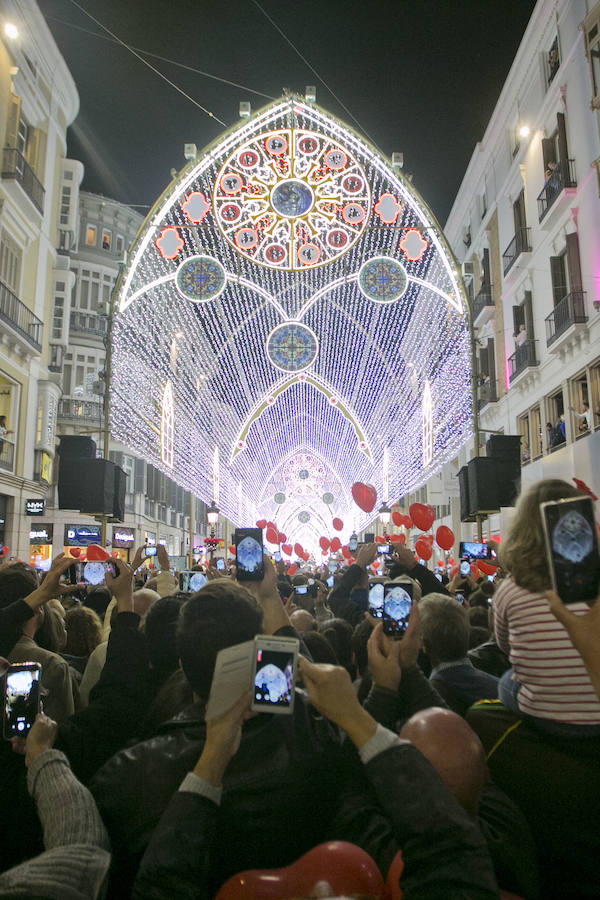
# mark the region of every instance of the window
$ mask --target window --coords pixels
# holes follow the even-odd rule
[[[487,212],[487,201],[486,190],[480,196],[480,208],[481,212],[480,214],[482,219],[484,218]]]
[[[541,409],[539,405],[536,405],[530,412],[530,447],[532,459],[538,459],[542,454],[542,437],[541,414]]]
[[[122,254],[124,251],[124,239],[122,235],[117,235],[116,242],[116,250],[118,254]]]
[[[19,293],[22,259],[22,252],[16,243],[8,233],[3,229],[0,245],[0,280],[12,291],[16,294]]]
[[[60,218],[60,225],[66,225],[69,223],[69,219],[71,195],[71,188],[68,186],[63,186],[61,195]]]
[[[597,362],[595,365],[591,366],[589,372],[590,400],[590,404],[594,417],[595,427],[596,429],[600,428],[600,362]]]
[[[562,387],[561,389],[548,397],[546,405],[549,420],[546,424],[546,444],[548,452],[565,443],[566,439],[566,434],[565,425],[563,420],[565,411]]]
[[[88,224],[86,232],[86,244],[89,246],[95,246],[96,242],[96,226]]]
[[[571,420],[572,432],[575,438],[582,436],[590,432],[593,428],[592,415],[590,401],[590,392],[588,382],[587,373],[584,372],[572,379],[569,388],[569,392],[571,400],[570,406],[572,406],[571,415]]]
[[[109,251],[111,250],[112,238],[112,232],[103,228],[102,233],[102,249]]]
[[[560,66],[560,57],[558,41],[558,37],[556,36],[548,52],[546,64],[547,70],[547,77],[548,85],[551,84]]]
[[[63,179],[65,180],[72,181],[73,179],[73,172],[70,170],[66,170],[63,175]]]
[[[566,250],[560,256],[550,257],[553,303],[555,307],[566,297],[569,292],[567,273],[566,254]]]
[[[521,464],[527,464],[531,459],[531,445],[530,430],[529,413],[525,413],[518,418],[518,432],[521,437]]]

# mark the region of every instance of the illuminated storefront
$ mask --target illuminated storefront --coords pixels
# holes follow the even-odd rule
[[[30,527],[29,536],[29,543],[30,547],[29,556],[29,564],[38,570],[47,571],[51,565],[52,559],[53,524],[36,523]]]
[[[130,552],[135,544],[135,534],[133,529],[115,525],[113,528],[112,539],[112,545],[113,549],[118,551],[119,557],[127,563],[130,558]]]

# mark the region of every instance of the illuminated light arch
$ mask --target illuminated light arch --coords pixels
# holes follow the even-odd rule
[[[329,511],[360,529],[371,519],[351,505],[350,486],[356,480],[371,482],[382,495],[385,452],[390,500],[416,489],[464,444],[471,429],[470,359],[465,296],[455,262],[437,223],[414,187],[359,135],[312,103],[286,96],[228,130],[176,176],[150,212],[135,241],[118,287],[118,308],[114,320],[111,420],[113,435],[207,502],[212,499],[213,450],[220,451],[220,509],[234,523],[247,525],[250,514],[263,518],[262,488],[282,457],[306,444],[335,470],[345,487]],[[298,322],[315,334],[319,351],[307,370],[284,377],[268,360],[267,337],[281,324]],[[392,301],[369,301],[359,290],[358,279],[362,264],[379,256],[406,270],[407,289]],[[216,259],[226,277],[221,291],[192,290],[200,302],[183,298],[174,283],[178,268],[196,256]],[[172,468],[165,462],[161,440],[162,400],[167,380],[172,385],[174,442]],[[432,463],[424,471],[421,393],[428,380],[432,398]],[[177,334],[175,367],[168,352]],[[282,519],[289,515],[286,503],[279,512]]]
[[[172,387],[170,381],[167,381],[162,398],[162,407],[160,437],[161,451],[161,458],[164,463],[169,469],[173,469],[174,459],[174,444],[175,440],[174,429],[174,404]]]
[[[433,445],[434,441],[433,428],[433,407],[431,389],[429,381],[427,380],[424,388],[422,406],[423,448],[423,463],[424,467],[428,467],[431,463],[433,458]]]
[[[263,397],[244,423],[236,438],[231,455],[232,460],[245,449],[247,438],[252,426],[276,400],[282,394],[295,384],[305,383],[320,391],[342,416],[351,423],[356,435],[357,443],[361,451],[372,461],[373,457],[366,432],[361,426],[356,416],[346,403],[337,399],[334,391],[313,374],[302,373],[297,375],[292,375],[286,378],[276,386],[272,388],[267,397]]]

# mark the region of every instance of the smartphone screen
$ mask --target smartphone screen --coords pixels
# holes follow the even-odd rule
[[[372,586],[369,591],[369,612],[374,618],[381,619],[383,618],[384,597],[384,584],[379,583]]]
[[[437,572],[435,574],[434,572],[436,579],[440,582],[442,582],[443,577],[441,573]]]
[[[469,560],[461,560],[459,567],[459,572],[462,577],[467,577],[470,573],[470,564]]]
[[[479,542],[460,542],[459,551],[460,558],[478,559],[485,560],[492,558],[491,548],[487,544]]]
[[[284,649],[274,649],[268,645],[278,643],[274,641],[266,641],[264,647],[258,638],[256,643],[254,671],[253,676],[253,696],[252,709],[256,711],[269,712],[275,711],[284,712],[291,711],[293,702],[298,642],[289,642],[295,645]]]
[[[351,553],[355,553],[358,547],[358,542],[357,535],[353,534],[350,538],[348,542],[348,549]]]
[[[454,597],[454,598],[460,605],[464,606],[465,602],[465,597],[464,593],[459,592],[455,592]]]
[[[241,581],[248,580],[261,581],[264,576],[262,530],[257,528],[244,528],[234,530],[234,541],[236,549],[236,565],[237,579]]]
[[[337,568],[337,564],[334,560],[330,560],[328,564],[328,568],[330,573],[332,574],[336,572]]]
[[[391,583],[384,585],[383,626],[383,632],[389,636],[398,638],[403,636],[407,629],[412,605],[412,584],[407,582],[401,584]]]
[[[328,587],[333,588],[334,584],[334,578],[335,577],[331,576],[327,578],[326,583]]]
[[[567,500],[541,504],[540,508],[546,537],[547,555],[553,586],[563,603],[567,604],[585,600],[596,600],[600,579],[600,556],[598,546],[598,535],[594,512],[593,501],[589,496]]]
[[[33,724],[40,707],[40,682],[41,668],[39,664],[32,663],[10,665],[5,678],[4,710],[4,736],[7,740],[13,737],[26,736]]]
[[[301,595],[307,594],[308,590],[308,585],[298,585],[294,587],[297,594],[303,594]]]
[[[157,550],[156,546],[145,546],[144,549],[144,558],[153,557],[157,555]]]
[[[382,554],[389,554],[390,550],[389,544],[385,543],[387,544],[378,544],[377,552],[381,555]]]
[[[84,584],[98,585],[104,583],[107,570],[114,579],[119,575],[114,562],[108,561],[77,561],[66,571],[71,584]]]
[[[281,552],[277,551],[273,554],[273,558],[275,562],[280,562],[282,558]]]
[[[220,558],[216,558],[216,568],[220,571],[224,571],[225,569],[225,564],[224,559]]]
[[[187,570],[180,573],[179,578],[179,590],[183,592],[195,592],[200,590],[208,581],[207,576],[201,572],[191,571]]]

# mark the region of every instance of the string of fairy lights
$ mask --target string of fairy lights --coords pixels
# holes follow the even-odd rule
[[[121,287],[114,329],[111,416],[114,435],[203,499],[211,501],[218,486],[220,510],[233,522],[247,525],[256,515],[284,523],[310,547],[335,515],[343,520],[348,534],[371,519],[352,504],[350,488],[356,480],[371,484],[392,500],[418,487],[460,448],[470,432],[470,366],[468,330],[457,276],[431,215],[412,187],[352,131],[310,103],[291,97],[272,104],[216,142],[170,186],[151,212],[134,248]],[[311,492],[303,492],[296,474],[302,457],[312,460]],[[327,491],[315,486],[317,473]]]

